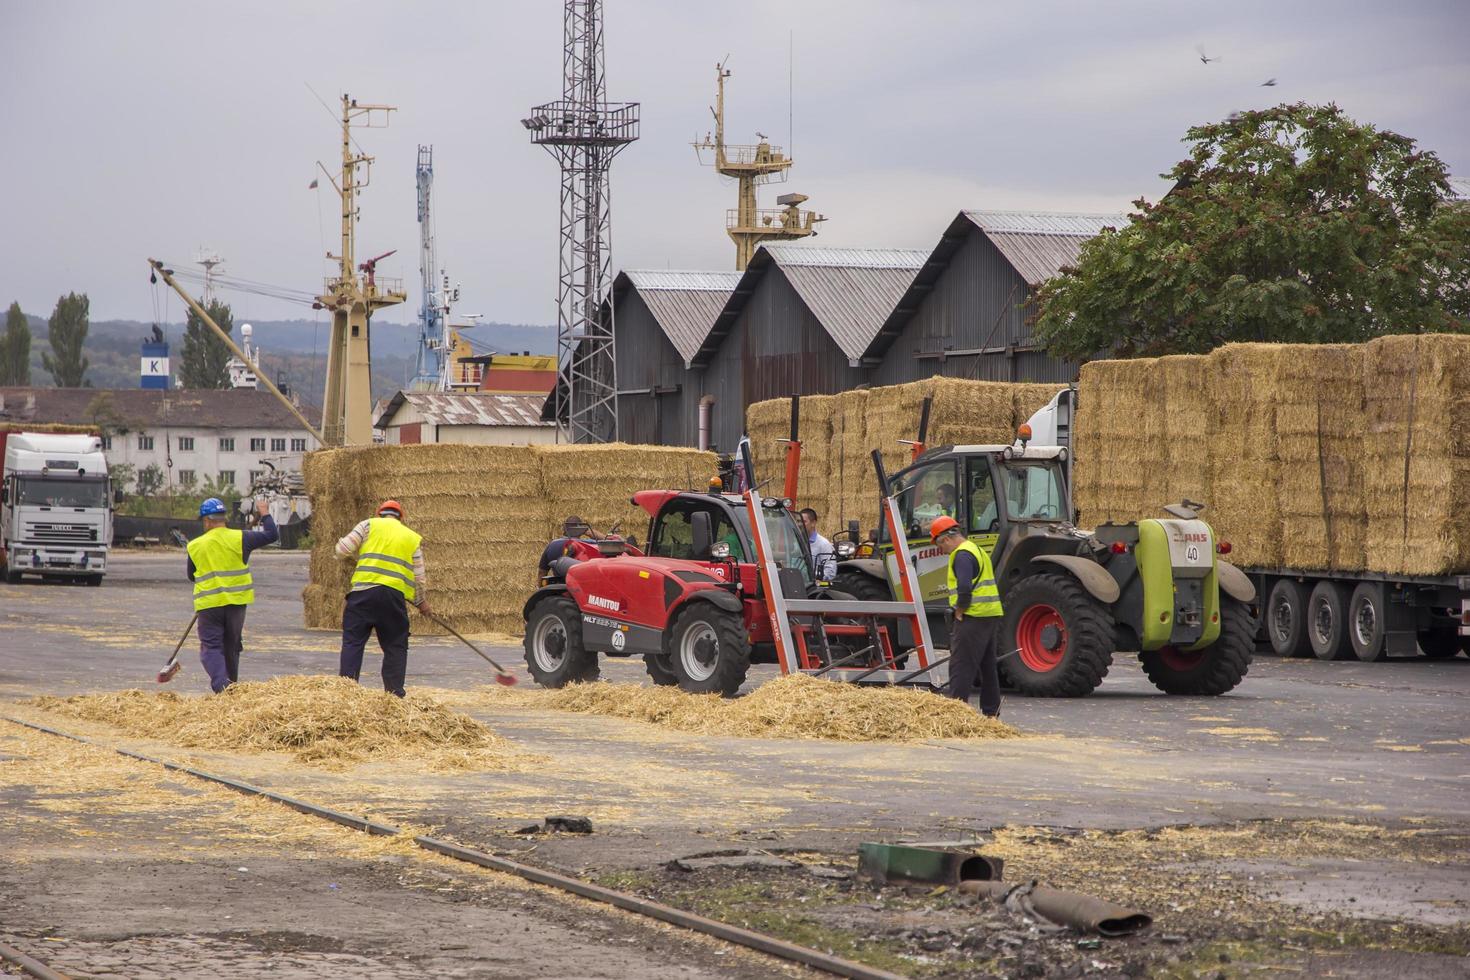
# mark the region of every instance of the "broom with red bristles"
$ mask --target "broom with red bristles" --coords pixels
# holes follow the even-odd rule
[[[187,627],[173,651],[169,660],[157,674],[157,682],[161,684],[169,682],[181,669],[181,665],[178,659],[180,650],[194,628],[198,618],[198,613],[196,612]]]
[[[517,682],[517,678],[481,650],[473,643],[444,621],[430,612],[419,610],[434,622],[447,630],[487,662],[497,671],[496,682],[504,686],[514,686]]]

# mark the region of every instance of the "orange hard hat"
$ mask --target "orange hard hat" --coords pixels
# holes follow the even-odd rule
[[[958,528],[958,523],[953,517],[947,516],[940,516],[933,521],[930,526],[930,533],[931,541],[935,541],[943,534],[947,532]]]
[[[396,500],[388,499],[383,502],[379,507],[377,511],[377,516],[382,516],[386,513],[391,512],[401,520],[403,513],[403,507]]]

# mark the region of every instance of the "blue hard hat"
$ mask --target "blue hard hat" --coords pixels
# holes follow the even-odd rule
[[[199,514],[201,518],[210,516],[221,515],[226,512],[226,508],[223,502],[219,498],[211,497],[202,502],[199,509]]]

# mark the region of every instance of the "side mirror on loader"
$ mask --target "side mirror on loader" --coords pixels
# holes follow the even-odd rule
[[[696,511],[691,516],[691,557],[695,560],[705,560],[709,558],[713,541],[710,516],[708,512]]]

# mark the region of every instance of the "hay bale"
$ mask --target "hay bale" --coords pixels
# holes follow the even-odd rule
[[[1207,389],[1210,376],[1207,356],[1200,355],[1169,355],[1156,360],[1153,374],[1163,399],[1160,437],[1162,441],[1162,470],[1153,481],[1146,480],[1146,492],[1157,493],[1158,505],[1189,500],[1208,504],[1210,487],[1204,458],[1210,413]],[[1138,516],[1158,516],[1156,511]]]
[[[648,515],[630,501],[634,492],[647,489],[705,489],[717,470],[714,454],[694,449],[645,445],[610,444],[602,445],[533,446],[542,466],[542,486],[550,514],[542,529],[542,542],[560,534],[563,519],[570,515],[580,516],[602,532],[619,523],[623,534],[636,533],[641,541],[648,529]]]
[[[860,389],[834,395],[831,430],[831,461],[826,509],[823,515],[826,525],[837,533],[852,519],[859,520],[862,531],[866,533],[876,526],[878,515],[876,478],[869,454],[866,429],[868,390]]]
[[[1013,416],[1015,427],[1027,422],[1035,413],[1048,405],[1067,385],[1063,383],[1016,383],[1008,385],[1013,393]]]
[[[1379,338],[1366,345],[1364,360],[1366,430],[1363,455],[1366,520],[1366,564],[1371,569],[1388,573],[1438,575],[1470,569],[1470,337],[1455,335],[1408,335]]]
[[[989,739],[1018,737],[1020,733],[1002,722],[982,716],[960,702],[915,689],[846,684],[795,674],[767,682],[743,697],[727,700],[717,695],[690,695],[675,688],[609,683],[576,684],[557,690],[486,689],[488,700],[641,721],[678,731],[719,736],[814,739],[841,741],[907,741],[937,738]]]
[[[1365,566],[1366,505],[1362,488],[1362,459],[1364,424],[1363,346],[1345,345],[1293,345],[1279,365],[1279,384],[1275,399],[1275,424],[1279,461],[1277,499],[1282,521],[1282,561],[1288,568],[1360,570]]]
[[[1206,443],[1208,463],[1209,511],[1205,514],[1220,537],[1233,543],[1233,559],[1240,564],[1273,567],[1282,565],[1282,521],[1277,492],[1281,471],[1276,433],[1276,402],[1282,391],[1282,365],[1299,353],[1292,344],[1230,344],[1209,354],[1209,417]]]
[[[799,432],[802,443],[801,463],[796,501],[798,507],[812,507],[825,516],[833,465],[832,432],[835,396],[805,395],[800,398]],[[746,433],[749,438],[758,481],[766,486],[765,492],[779,494],[784,486],[787,445],[784,441],[790,436],[790,397],[753,403],[746,412]]]
[[[1156,514],[1167,490],[1163,476],[1164,402],[1157,394],[1157,380],[1150,359],[1092,361],[1081,368],[1077,416],[1073,434],[1076,453],[1074,503],[1083,511],[1083,525],[1092,526],[1110,521],[1125,522]]]
[[[127,691],[60,698],[39,696],[28,703],[64,716],[105,723],[132,735],[159,739],[190,748],[289,752],[299,762],[337,770],[365,760],[413,759],[437,768],[513,769],[523,767],[529,759],[485,726],[427,696],[412,692],[402,699],[343,678],[323,676],[290,676],[232,685],[221,694],[190,697],[167,691]]]

